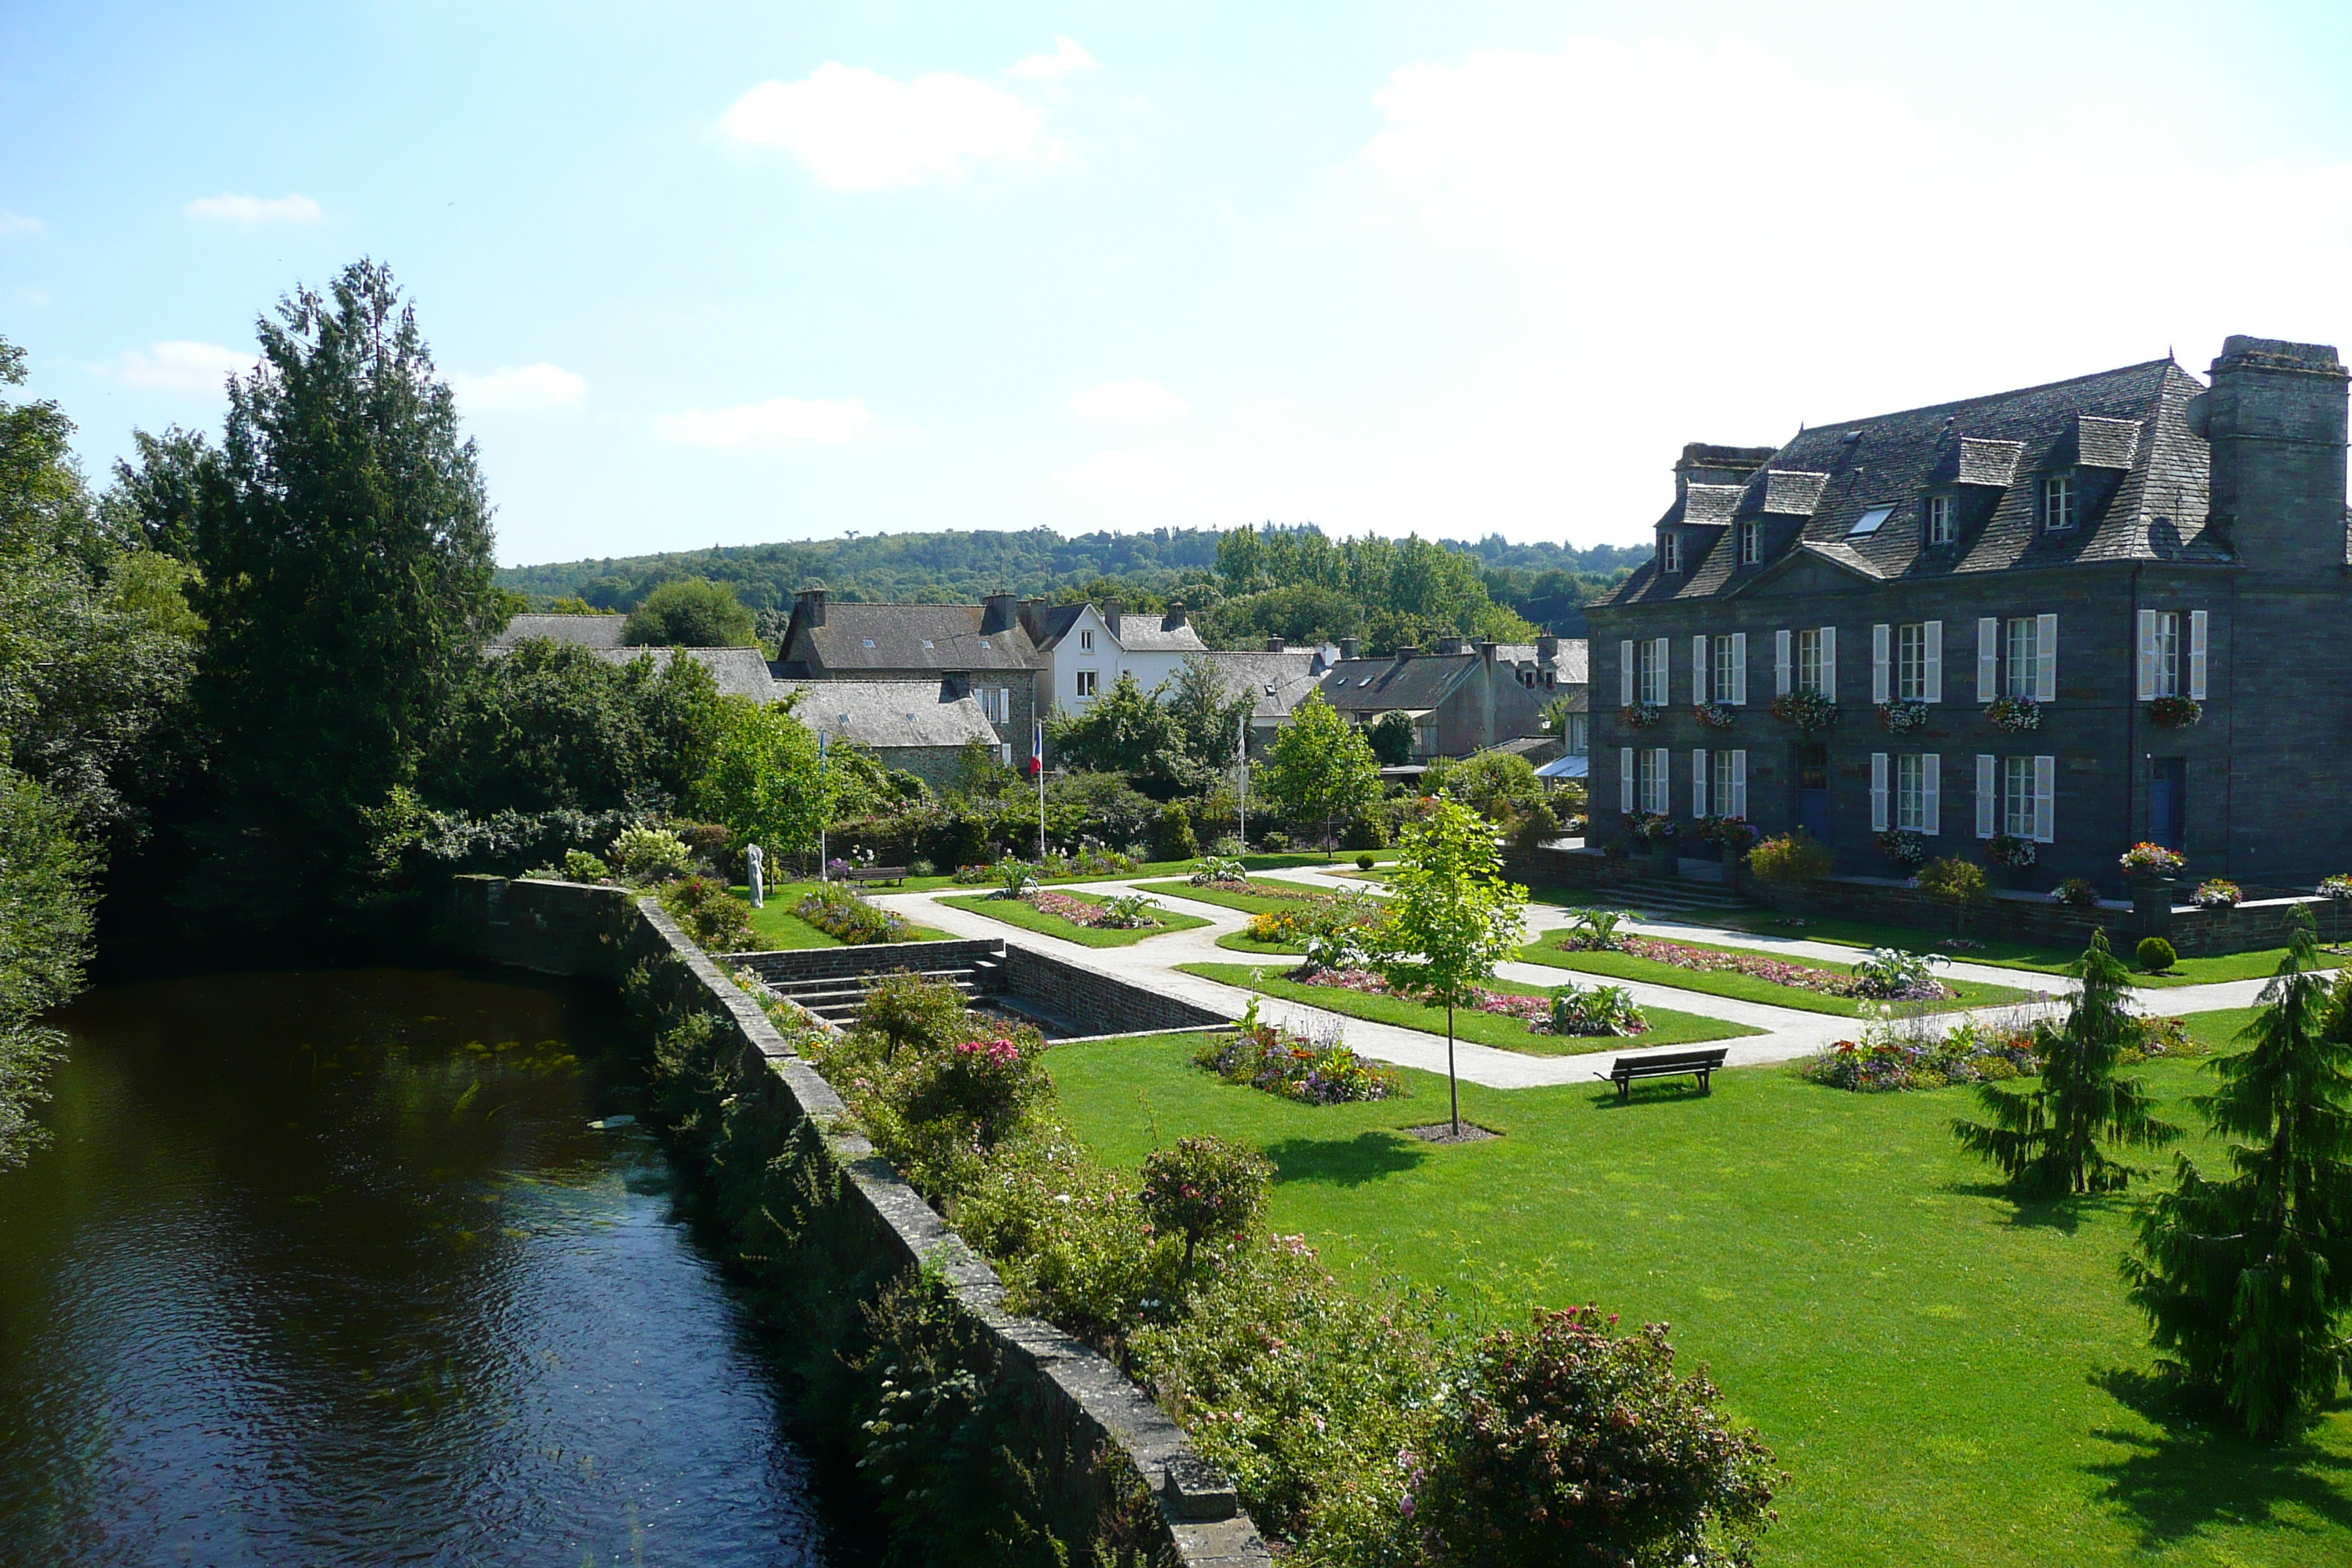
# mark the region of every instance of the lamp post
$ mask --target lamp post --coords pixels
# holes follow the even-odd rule
[[[829,816],[829,809],[820,816],[820,848],[817,870],[819,881],[829,880],[826,858],[827,845],[827,824],[824,818]],[[818,733],[820,760],[820,798],[824,796],[827,772],[829,734],[821,729]]]
[[[1243,855],[1247,853],[1246,832],[1246,805],[1247,773],[1246,740],[1248,726],[1248,715],[1240,715],[1237,721],[1237,766],[1239,778],[1238,792],[1238,836]]]
[[[1038,863],[1042,878],[1046,857],[1045,801],[1045,773],[1043,722],[1041,719],[1033,719],[1033,763],[1037,783],[1039,819],[1038,829]]]

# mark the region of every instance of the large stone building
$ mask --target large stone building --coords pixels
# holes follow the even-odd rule
[[[1913,831],[1937,855],[2031,847],[2030,886],[2079,875],[2113,889],[2125,848],[2152,839],[2186,851],[2190,874],[2289,889],[2352,867],[2352,788],[2337,765],[2352,715],[2352,604],[2347,604],[2347,374],[2332,347],[2231,336],[2204,385],[2169,358],[2021,391],[1806,429],[1780,448],[1685,447],[1651,561],[1592,608],[1596,805],[1686,817],[1741,814],[1769,834],[1805,825],[1852,874],[1902,874],[1878,836]],[[1596,838],[1618,826],[1597,809]]]
[[[1355,639],[1342,639],[1340,659],[1321,678],[1320,689],[1339,713],[1366,727],[1391,713],[1402,713],[1414,726],[1413,761],[1440,756],[1461,757],[1524,736],[1540,734],[1544,704],[1557,692],[1517,664],[1500,657],[1500,645],[1490,641],[1468,647],[1460,636],[1441,637],[1433,653],[1405,646],[1382,658],[1356,658]]]
[[[1028,755],[1032,720],[1037,716],[1037,674],[1045,663],[1012,594],[991,594],[981,605],[874,604],[829,601],[827,590],[819,584],[798,593],[774,668],[779,679],[791,681],[851,679],[931,683],[951,701],[969,692],[992,727],[1005,761]]]

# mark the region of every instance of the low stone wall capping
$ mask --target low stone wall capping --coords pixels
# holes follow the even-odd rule
[[[1159,1501],[1166,1561],[1205,1568],[1272,1568],[1273,1559],[1226,1477],[1199,1457],[1181,1430],[1107,1358],[1050,1324],[1006,1311],[1004,1288],[993,1270],[846,1121],[846,1108],[829,1084],[778,1034],[762,1011],[650,900],[611,888],[472,876],[457,878],[441,935],[449,945],[475,960],[617,983],[640,961],[666,957],[683,968],[700,1005],[720,1020],[793,1121],[814,1124],[878,1250],[898,1273],[926,1267],[943,1278],[955,1301],[1002,1354],[1007,1374],[1024,1378],[1059,1418],[1122,1456]]]

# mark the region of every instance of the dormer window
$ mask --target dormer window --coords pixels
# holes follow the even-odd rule
[[[1949,494],[1937,494],[1927,497],[1926,510],[1926,542],[1930,545],[1945,545],[1954,543],[1957,538],[1957,514],[1954,497]]]
[[[1660,571],[1665,574],[1679,574],[1683,570],[1682,541],[1678,532],[1667,530],[1660,535]]]
[[[1752,565],[1760,562],[1761,545],[1760,523],[1753,519],[1738,524],[1738,560],[1742,565]]]
[[[2070,473],[2046,475],[2042,485],[2042,522],[2045,531],[2069,531],[2076,527],[2079,520],[2079,492],[2074,474]]]

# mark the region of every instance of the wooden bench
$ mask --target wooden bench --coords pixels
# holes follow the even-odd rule
[[[849,880],[860,883],[903,883],[908,874],[907,868],[873,866],[852,868],[848,873]]]
[[[1633,1079],[1695,1075],[1701,1093],[1711,1093],[1709,1083],[1711,1073],[1724,1067],[1727,1053],[1727,1047],[1616,1058],[1609,1078],[1618,1087],[1621,1101],[1628,1099]]]

